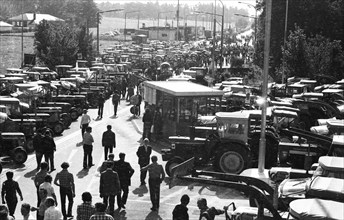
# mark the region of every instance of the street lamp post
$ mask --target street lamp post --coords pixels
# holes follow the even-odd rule
[[[124,41],[126,41],[126,18],[128,13],[132,13],[141,12],[138,10],[134,11],[125,12],[125,19],[124,34]]]
[[[158,23],[157,36],[157,40],[159,40],[159,26],[160,28],[159,22],[160,18],[160,14],[165,13],[170,13],[174,11],[164,11],[162,12],[158,12]]]
[[[111,10],[103,11],[99,11],[96,13],[97,19],[97,55],[99,55],[99,27],[100,19],[99,17],[100,13],[111,12],[115,12],[124,10],[122,9],[113,9]]]
[[[225,8],[223,3],[222,0],[218,0],[221,2],[222,6],[222,17],[221,32],[221,51],[220,55],[221,59],[220,62],[220,69],[222,72],[223,58],[223,38],[224,32],[223,34],[224,30],[224,14]]]
[[[214,16],[214,20],[213,35],[213,43],[212,56],[213,62],[212,71],[213,76],[215,76],[215,41],[216,33],[215,35],[216,29],[216,19]],[[224,16],[222,13],[222,15],[214,13],[199,11],[194,11],[195,13],[202,14],[207,14],[215,16],[222,16],[222,21],[224,20],[223,17]],[[223,29],[224,27],[222,23],[221,29],[222,27],[221,34],[221,42],[223,42]],[[222,53],[222,48],[221,51]],[[222,57],[222,54],[221,55]]]

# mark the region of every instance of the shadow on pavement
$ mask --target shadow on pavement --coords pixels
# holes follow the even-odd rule
[[[24,174],[24,177],[27,178],[33,178],[35,175],[37,171],[38,173],[38,170],[36,169],[34,169]]]
[[[88,175],[89,169],[83,169],[79,171],[76,175],[79,179],[80,179]]]
[[[146,185],[142,185],[144,186],[141,186],[137,188],[132,191],[133,193],[134,194],[140,196],[138,197],[142,197],[145,193],[148,193],[148,187],[147,189]]]

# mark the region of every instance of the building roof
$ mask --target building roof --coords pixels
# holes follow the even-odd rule
[[[12,27],[13,25],[6,23],[7,22],[0,21],[0,27]]]
[[[207,97],[222,96],[224,93],[224,91],[215,89],[195,83],[182,81],[146,81],[145,80],[144,85],[151,88],[162,91],[168,94],[175,96],[187,96],[196,97],[205,96],[203,97],[209,96]]]
[[[43,20],[52,21],[64,21],[64,20],[48,14],[36,14],[35,20],[34,18],[34,14],[32,13],[24,13],[22,17],[22,14],[18,15],[19,16],[12,17],[7,20],[12,21],[30,21],[34,20],[33,23],[35,24],[39,24],[39,22]]]

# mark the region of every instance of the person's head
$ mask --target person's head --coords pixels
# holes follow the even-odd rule
[[[112,128],[112,126],[111,125],[107,125],[107,130],[111,130]]]
[[[83,114],[87,114],[87,109],[83,109]]]
[[[92,131],[92,127],[88,126],[86,129],[86,133],[87,132],[91,133]]]
[[[90,192],[86,192],[82,193],[82,201],[85,202],[91,202],[92,200],[92,196]]]
[[[97,212],[105,212],[106,210],[106,205],[104,203],[100,202],[96,203],[95,204],[95,208]]]
[[[52,137],[50,136],[52,136],[50,132],[51,131],[46,130],[44,134],[46,136]]]
[[[156,157],[155,155],[151,157],[151,161],[154,163],[157,162],[158,159],[157,156]]]
[[[69,163],[68,162],[64,162],[61,164],[61,168],[64,169],[68,169],[69,167]]]
[[[186,194],[184,194],[181,198],[181,200],[180,198],[181,204],[182,204],[186,206],[189,202],[190,201],[190,197]]]
[[[203,210],[207,208],[207,200],[204,198],[200,198],[199,200],[198,198],[197,205],[200,210]]]
[[[40,163],[40,169],[43,170],[48,170],[49,168],[49,166],[47,162],[44,161]]]
[[[30,204],[26,203],[23,203],[21,206],[21,210],[20,210],[22,215],[24,216],[28,216],[30,212],[31,207]]]
[[[144,145],[148,145],[149,143],[149,139],[147,138],[146,137],[143,141],[143,142]]]
[[[6,176],[8,180],[12,180],[14,175],[15,174],[11,171],[7,171],[9,172],[6,172]]]
[[[8,210],[7,206],[2,204],[0,204],[0,219],[7,219],[9,211]]]
[[[50,197],[47,197],[45,201],[45,205],[48,207],[55,206],[55,202],[54,198]]]
[[[114,160],[114,155],[115,154],[111,153],[108,155],[108,159],[112,161]]]
[[[119,157],[121,161],[124,161],[125,160],[125,156],[126,154],[122,152],[120,154],[119,152]]]
[[[145,111],[145,113],[150,113],[150,109],[148,108],[146,108]]]
[[[51,183],[52,181],[52,176],[48,174],[47,174],[44,179],[45,182]]]

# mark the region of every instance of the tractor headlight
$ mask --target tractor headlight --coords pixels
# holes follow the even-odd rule
[[[279,154],[279,162],[282,163],[286,162],[287,159],[289,155],[289,152],[287,151],[281,151]]]
[[[174,150],[175,150],[176,147],[175,144],[171,144],[171,149]]]

